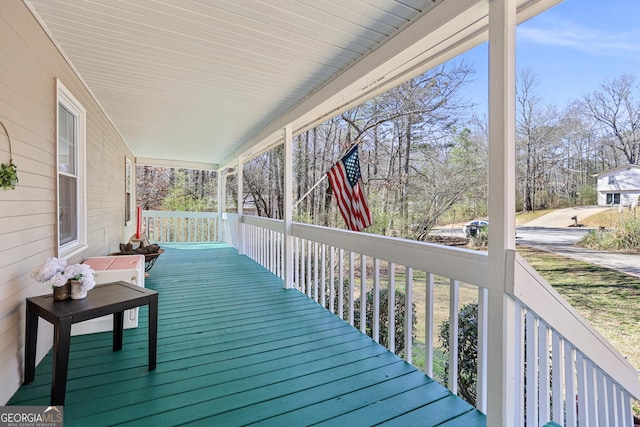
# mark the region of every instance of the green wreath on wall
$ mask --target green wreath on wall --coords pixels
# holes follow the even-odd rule
[[[1,125],[7,137],[9,145],[9,164],[1,163],[0,166],[0,187],[4,190],[13,190],[18,183],[17,168],[12,159],[12,153],[11,140],[8,132],[3,122],[0,120],[0,125]]]

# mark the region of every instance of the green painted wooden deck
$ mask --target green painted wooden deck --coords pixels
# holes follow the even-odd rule
[[[159,291],[158,362],[156,371],[147,371],[147,310],[141,308],[139,328],[125,330],[123,351],[111,352],[111,332],[72,337],[65,410],[65,426],[178,426],[191,425],[214,426],[266,425],[271,426],[359,426],[382,425],[407,426],[485,426],[485,416],[407,363],[297,291],[283,289],[281,280],[232,248],[221,245],[204,245],[196,249],[192,246],[168,247],[151,271],[145,286]],[[35,382],[20,388],[8,405],[49,405],[51,358],[50,352],[37,368]]]

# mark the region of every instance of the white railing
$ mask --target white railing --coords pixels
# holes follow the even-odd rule
[[[445,315],[449,325],[448,388],[457,394],[458,352],[458,314],[460,306],[466,302],[478,303],[478,366],[475,405],[486,414],[487,390],[487,328],[503,328],[504,324],[488,325],[487,300],[487,255],[481,252],[419,242],[294,223],[291,228],[294,239],[294,286],[308,296],[379,341],[382,329],[387,329],[385,343],[391,351],[396,351],[395,320],[396,290],[404,290],[404,342],[402,354],[407,361],[423,368],[427,375],[434,376],[434,361],[439,353],[435,347],[438,308],[442,303],[442,287],[448,289],[448,310]],[[551,420],[570,426],[632,426],[631,397],[640,398],[637,371],[520,257],[513,253],[510,257],[514,267],[514,294],[510,296],[516,304],[515,324],[516,388],[518,395],[503,405],[513,405],[521,425],[542,425]],[[283,222],[250,216],[242,216],[238,246],[242,252],[282,278],[283,272]],[[424,308],[424,325],[418,325],[421,335],[414,338],[412,334],[413,310],[405,309],[414,305]],[[372,321],[367,324],[367,304],[362,304],[359,317],[355,318],[355,308],[360,295],[371,295]],[[388,307],[387,320],[380,324],[380,307],[386,301]],[[415,358],[412,352],[417,349],[424,352],[424,357]],[[388,300],[380,300],[381,289],[387,290]],[[237,216],[228,219],[237,222]]]
[[[637,372],[617,350],[601,335],[523,259],[516,253],[514,257],[514,296],[518,306],[514,321],[522,337],[519,344],[519,366],[526,365],[526,369],[520,371],[519,384],[526,384],[526,392],[519,398],[526,401],[527,421],[534,425],[542,425],[547,420],[552,419],[569,426],[632,426],[631,399],[640,395]],[[524,347],[525,335],[527,344],[525,352]]]
[[[437,359],[445,357],[450,368],[446,384],[454,393],[458,393],[458,313],[461,306],[469,302],[478,304],[478,321],[476,406],[486,413],[487,391],[487,329],[504,325],[490,325],[487,313],[487,257],[485,253],[419,242],[294,223],[292,229],[294,248],[294,287],[393,351],[398,351],[408,361],[424,369],[426,374],[444,381],[441,372],[434,368]],[[514,288],[512,297],[516,307],[514,318],[516,337],[513,343],[516,360],[516,394],[510,402],[521,425],[542,425],[551,420],[567,426],[632,426],[631,398],[640,396],[637,371],[532,268],[514,252],[509,254],[513,266]],[[231,214],[191,213],[143,211],[144,231],[150,240],[160,242],[226,241],[279,277],[284,275],[284,226],[282,221]],[[438,327],[444,320],[449,322],[448,356],[438,349]],[[404,335],[396,337],[396,307],[402,305]],[[413,335],[414,312],[406,307],[419,307],[423,322],[417,326],[418,336]],[[360,295],[368,295],[372,303],[360,304]],[[414,350],[425,354],[414,357]],[[388,308],[382,313],[381,307],[386,303]],[[438,309],[446,304],[447,310]]]
[[[142,231],[151,242],[165,243],[174,242],[209,242],[224,241],[225,238],[220,227],[220,221],[218,213],[206,212],[184,212],[162,211],[144,210],[142,213]]]

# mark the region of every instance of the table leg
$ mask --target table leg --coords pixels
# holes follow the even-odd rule
[[[121,351],[123,344],[123,331],[124,327],[123,323],[124,315],[124,311],[120,311],[113,314],[113,351]]]
[[[155,370],[156,366],[157,352],[157,331],[158,309],[158,294],[154,294],[149,297],[149,319],[148,323],[149,331],[149,370]]]
[[[60,318],[57,324],[54,325],[54,338],[51,399],[51,405],[64,405],[66,390],[70,343],[71,321],[71,316],[64,318]]]
[[[34,380],[35,376],[35,364],[37,343],[38,323],[38,316],[31,307],[31,303],[27,301],[26,307],[25,346],[25,362],[24,384],[28,384]]]

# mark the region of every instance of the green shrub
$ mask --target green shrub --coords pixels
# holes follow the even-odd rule
[[[460,309],[459,313],[458,346],[459,344],[458,361],[458,394],[474,407],[476,400],[477,364],[477,341],[478,319],[478,308],[477,303],[470,303],[465,305]],[[440,327],[439,338],[445,351],[449,352],[449,320],[445,320]],[[449,368],[447,359],[445,366],[445,384],[448,379]]]
[[[405,292],[396,288],[395,295],[395,353],[401,355],[405,347]],[[382,288],[379,292],[379,343],[387,348],[389,341],[388,321],[389,293],[387,288]],[[373,335],[373,291],[367,291],[366,320],[366,333],[369,337]],[[343,301],[343,311],[346,317],[348,316],[349,300],[349,284],[346,278],[343,283],[344,300]],[[361,299],[357,297],[354,301],[354,327],[360,329],[360,311]],[[415,328],[417,320],[415,303],[412,306],[412,337],[415,338],[416,334]],[[327,286],[326,293],[326,308],[329,308],[329,294],[330,290]],[[338,301],[338,287],[336,280],[335,293],[336,305]]]
[[[480,231],[474,236],[469,238],[469,243],[468,245],[473,248],[487,248],[488,246],[488,233],[485,231]]]
[[[588,185],[580,187],[578,196],[576,200],[578,205],[586,206],[593,205],[597,205],[597,192],[595,186]]]
[[[475,407],[477,395],[477,373],[478,369],[477,354],[478,308],[477,303],[470,303],[465,305],[459,310],[458,349],[458,395]],[[449,352],[449,319],[441,322],[439,337],[445,352]],[[448,381],[449,364],[447,356],[444,369],[444,384]],[[526,318],[523,327],[524,325],[524,338],[525,372],[527,367],[526,353]],[[524,395],[526,400],[526,375],[524,381]],[[550,371],[550,376],[552,382],[553,380],[553,372]]]

